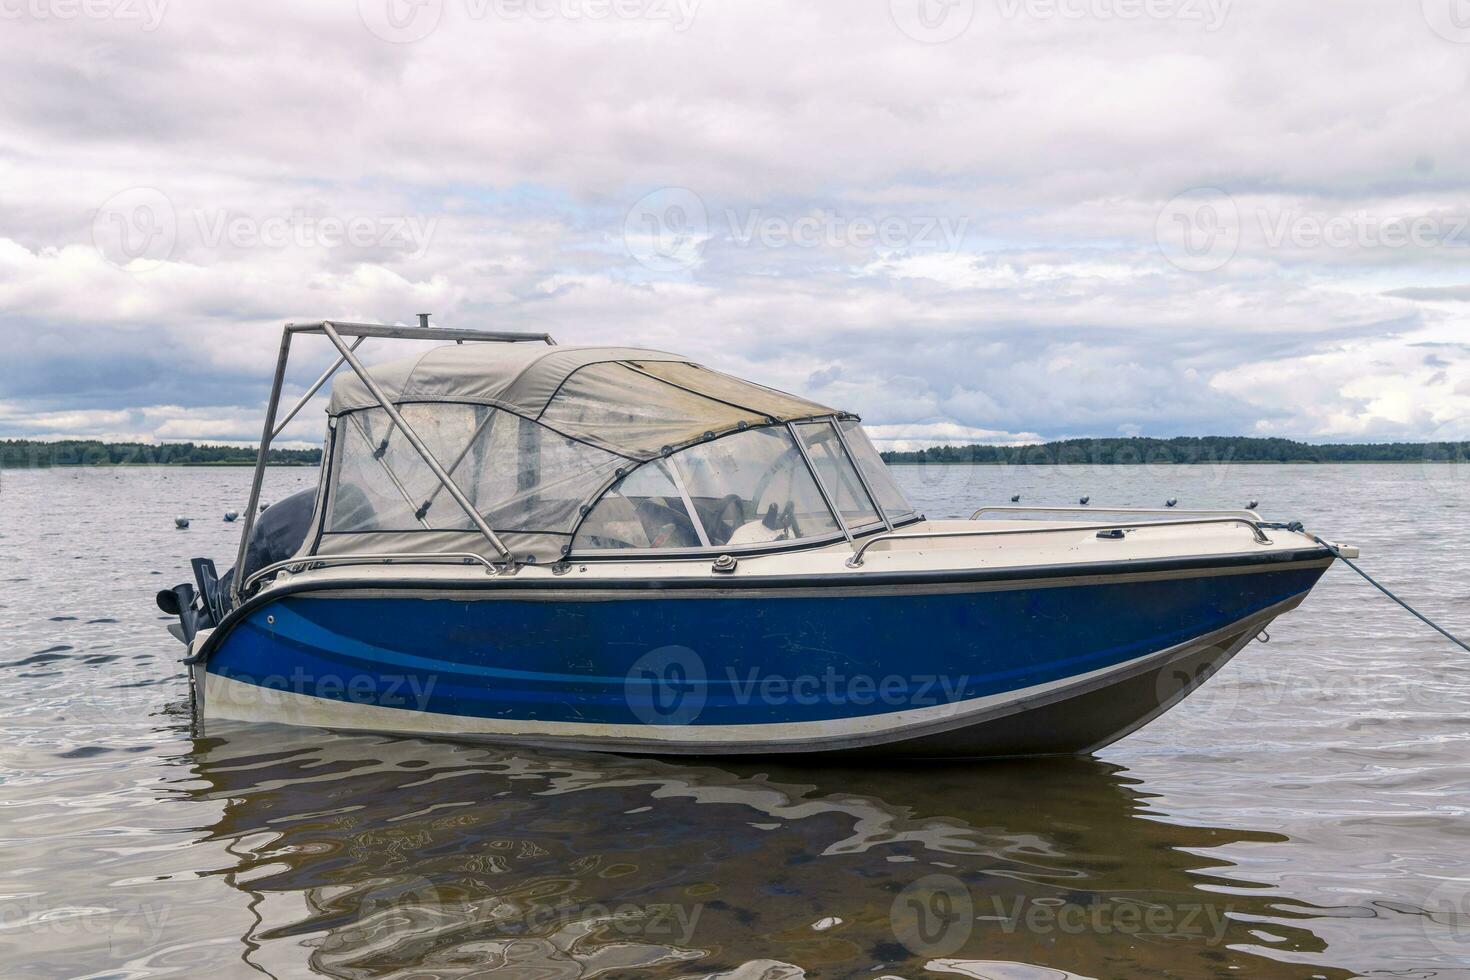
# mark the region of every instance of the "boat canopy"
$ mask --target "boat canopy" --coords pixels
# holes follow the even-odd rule
[[[853,415],[706,368],[676,354],[630,348],[457,343],[367,369],[370,376],[496,535],[522,560],[554,561],[569,554],[610,550],[731,549],[835,535],[913,515]],[[330,466],[314,534],[302,554],[484,552],[485,539],[362,379],[353,373],[335,379],[328,410],[332,426]]]

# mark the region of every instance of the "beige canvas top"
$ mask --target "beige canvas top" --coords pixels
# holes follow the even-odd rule
[[[369,368],[371,375],[395,404],[435,402],[475,404],[503,409],[630,458],[647,459],[668,446],[676,446],[744,426],[841,413],[811,401],[704,368],[677,354],[637,348],[475,344],[441,346],[418,356],[394,360]],[[354,373],[335,379],[328,411],[333,416],[378,406],[374,396]]]

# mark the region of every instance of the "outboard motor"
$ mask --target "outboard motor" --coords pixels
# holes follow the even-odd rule
[[[229,611],[233,580],[239,570],[230,568],[222,577],[217,574],[214,563],[207,558],[196,558],[191,561],[195,575],[195,584],[184,583],[157,593],[156,602],[161,611],[179,617],[179,623],[170,625],[169,631],[188,646],[199,631],[217,626]],[[310,530],[315,504],[316,490],[305,490],[292,495],[269,507],[254,523],[246,549],[242,572],[245,578],[270,565],[289,558],[297,552]]]

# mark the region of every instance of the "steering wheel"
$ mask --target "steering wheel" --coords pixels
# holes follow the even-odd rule
[[[711,513],[710,539],[712,544],[722,544],[728,541],[737,529],[747,522],[744,499],[736,493],[730,493],[721,498]],[[733,508],[734,514],[733,520],[728,516]]]

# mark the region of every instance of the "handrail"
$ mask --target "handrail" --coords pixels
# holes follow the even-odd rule
[[[499,568],[483,556],[472,552],[444,552],[440,553],[390,553],[334,556],[311,555],[286,559],[259,569],[247,578],[242,585],[242,593],[247,591],[257,580],[286,568],[299,567],[303,570],[326,567],[332,565],[381,564],[403,563],[418,564],[482,564],[490,575],[499,574]]]
[[[1068,506],[1044,507],[1035,507],[1004,505],[982,506],[971,515],[970,520],[976,520],[984,513],[1069,513],[1140,514],[1211,516],[1240,516],[1255,521],[1263,520],[1257,511],[1247,509],[1233,510],[1209,510],[1150,508],[1112,508]]]
[[[428,340],[512,343],[539,342],[556,346],[550,334],[542,333],[477,330],[472,328],[457,328],[410,326],[394,326],[379,324],[349,323],[333,320],[301,323],[288,323],[284,329],[290,333],[325,334],[329,324],[339,335],[396,339]]]
[[[874,544],[881,541],[1012,535],[1058,533],[1109,530],[1116,530],[1122,527],[1133,530],[1216,524],[1237,524],[1249,527],[1257,543],[1268,545],[1272,542],[1254,521],[1243,518],[1220,517],[1192,520],[1143,523],[1131,525],[1102,524],[996,529],[965,531],[948,531],[905,533],[884,533],[867,539],[846,562],[847,567],[853,568],[862,567],[864,553]]]

